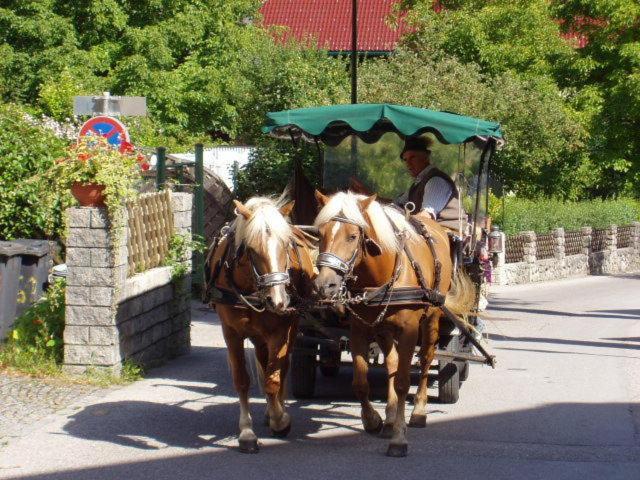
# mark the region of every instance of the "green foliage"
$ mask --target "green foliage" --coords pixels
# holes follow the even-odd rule
[[[577,100],[582,102],[585,97],[593,100],[587,104],[590,116],[591,138],[589,149],[593,160],[595,179],[591,188],[592,195],[609,196],[613,193],[640,195],[640,138],[634,132],[640,131],[640,27],[640,3],[636,0],[570,0],[552,2],[556,15],[563,20],[564,29],[586,36],[589,40],[586,46],[578,51],[581,62],[592,65],[587,76],[577,77],[571,83],[577,93]]]
[[[361,67],[360,90],[363,101],[374,103],[383,102],[406,104],[438,110],[445,110],[501,122],[506,135],[507,145],[497,154],[494,171],[507,188],[524,196],[533,196],[541,193],[573,198],[579,197],[584,187],[582,180],[576,181],[575,173],[588,169],[588,163],[579,150],[584,141],[585,133],[574,113],[564,102],[556,85],[546,77],[520,77],[508,71],[492,77],[483,74],[478,66],[472,63],[463,63],[453,57],[433,54],[425,39],[425,47],[415,52],[408,47],[401,48],[390,60],[369,62]]]
[[[294,173],[294,161],[297,157],[302,163],[303,171],[312,184],[318,185],[318,175],[319,171],[318,154],[315,145],[303,143],[298,146],[292,144],[292,142],[269,139],[265,139],[261,145],[254,151],[248,164],[243,168],[236,172],[236,182],[235,195],[243,201],[255,195],[268,195],[279,194],[284,190]]]
[[[627,225],[640,219],[640,202],[630,199],[608,200],[595,200],[575,202],[564,202],[560,200],[546,199],[530,200],[507,196],[501,199],[491,196],[490,207],[490,213],[494,224],[498,224],[506,234],[515,234],[522,231],[534,231],[541,234],[550,232],[552,229],[562,227],[566,230],[574,230],[584,226],[591,226],[595,228],[602,228],[613,224],[620,225]]]
[[[63,341],[62,336],[64,328],[65,310],[65,282],[60,280],[53,283],[42,298],[22,314],[16,321],[7,343],[0,351],[0,366],[10,367],[30,373],[54,373],[62,360],[63,350]]]
[[[207,246],[203,238],[196,236],[193,237],[188,234],[175,234],[170,238],[168,251],[162,263],[163,266],[169,266],[171,269],[171,277],[174,282],[185,277],[189,270],[189,260],[192,252],[196,252],[205,253]]]
[[[65,142],[44,131],[29,124],[25,119],[25,110],[15,105],[0,105],[0,239],[29,238],[44,238],[60,236],[63,229],[62,212],[65,207],[71,204],[71,198],[67,192],[59,192],[48,201],[43,201],[43,193],[52,191],[50,185],[40,182],[38,178],[54,164],[54,159],[63,155]]]

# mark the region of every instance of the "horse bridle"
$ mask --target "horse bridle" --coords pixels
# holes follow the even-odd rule
[[[339,273],[343,278],[343,284],[348,279],[353,277],[352,273],[359,253],[360,245],[354,251],[350,259],[346,262],[341,258],[333,253],[329,252],[324,252],[319,254],[316,261],[316,265],[318,269],[322,267],[328,267]],[[364,230],[362,226],[344,217],[336,216],[331,218],[332,221],[343,223],[347,223],[355,225],[360,229],[361,243],[364,242]]]
[[[252,269],[257,290],[259,293],[264,291],[265,289],[284,284],[286,286],[290,285],[289,262],[289,256],[287,252],[287,260],[286,271],[282,272],[276,272],[261,274],[257,271],[252,251],[249,248],[248,255]]]

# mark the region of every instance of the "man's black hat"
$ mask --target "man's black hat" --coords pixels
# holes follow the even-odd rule
[[[431,152],[430,148],[432,144],[431,139],[427,137],[415,136],[408,136],[405,140],[404,146],[400,154],[400,158],[407,151],[423,151],[429,153]]]

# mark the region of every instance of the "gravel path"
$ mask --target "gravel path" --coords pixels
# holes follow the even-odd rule
[[[32,426],[42,419],[49,415],[71,407],[80,400],[101,389],[100,387],[65,383],[59,380],[39,379],[0,372],[0,447],[8,443],[11,439],[19,437]]]

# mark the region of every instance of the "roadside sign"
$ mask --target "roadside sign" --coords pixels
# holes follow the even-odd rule
[[[120,147],[123,141],[129,142],[130,141],[128,132],[125,126],[118,120],[112,117],[104,116],[98,116],[90,119],[84,123],[80,130],[79,137],[90,135],[99,135],[107,138],[109,144],[115,147]]]
[[[111,96],[109,92],[105,92],[100,96],[74,96],[74,115],[101,115],[120,116],[146,116],[147,109],[146,106],[146,97],[136,96]]]

